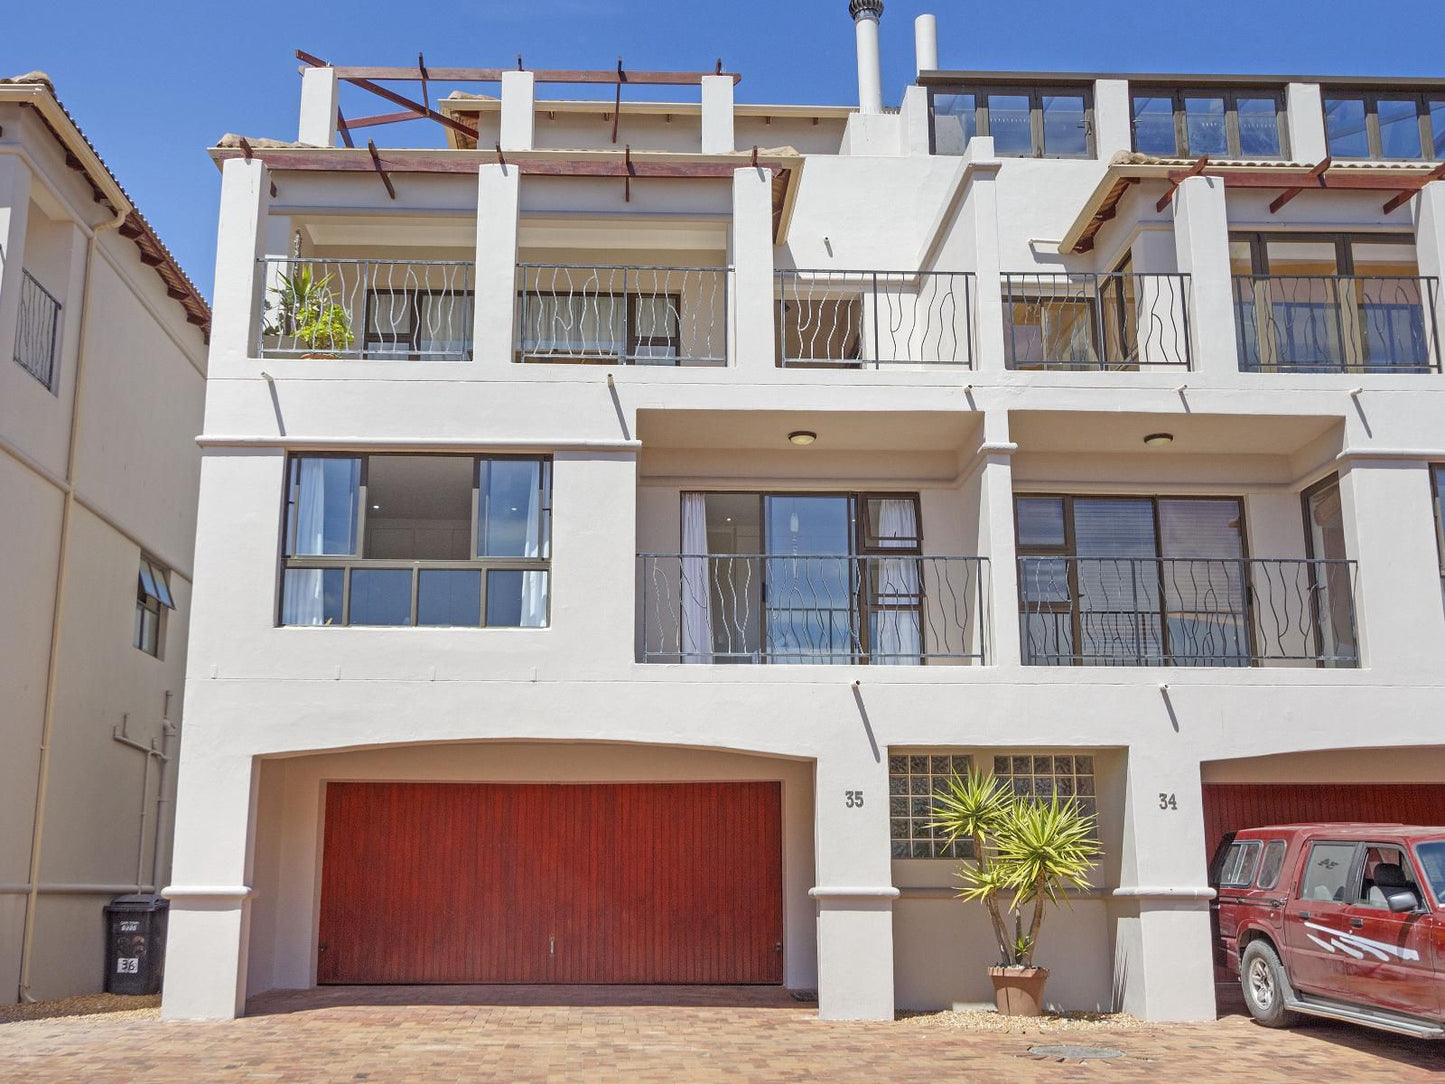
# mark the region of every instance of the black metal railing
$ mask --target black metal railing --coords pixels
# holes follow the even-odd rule
[[[665,663],[872,664],[879,665],[978,664],[986,662],[986,558],[901,555],[895,556],[824,556],[640,554],[640,661]]]
[[[13,357],[23,368],[53,392],[56,388],[61,302],[40,284],[30,272],[22,269],[17,329]]]
[[[862,368],[899,364],[971,366],[972,360],[972,272],[900,272],[788,269],[775,272],[778,313],[777,352],[779,366],[853,367]]]
[[[1174,273],[1028,273],[1001,274],[1006,363],[1009,369],[1124,370],[1191,367],[1190,338],[1189,275]]]
[[[1025,665],[1205,666],[1309,665],[1327,667],[1358,666],[1355,618],[1355,562],[1346,560],[1028,556],[1019,558],[1020,629]]]
[[[1418,276],[1317,276],[1251,275],[1234,277],[1234,303],[1241,370],[1255,372],[1379,372],[1420,373],[1440,370],[1440,351],[1436,312],[1438,279]]]
[[[353,259],[293,258],[269,256],[260,258],[265,282],[259,315],[259,355],[263,357],[456,361],[471,358],[474,264],[462,261],[404,261]]]
[[[583,266],[520,264],[517,357],[523,362],[569,362],[677,366],[719,366],[727,364],[727,339],[729,268],[718,267]]]

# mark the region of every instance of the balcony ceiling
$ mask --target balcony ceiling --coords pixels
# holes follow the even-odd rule
[[[1145,413],[1017,411],[1010,413],[1009,433],[1021,453],[1054,453],[1133,454],[1159,456],[1240,454],[1291,456],[1342,425],[1342,418],[1325,416],[1193,415]],[[1173,443],[1161,446],[1145,446],[1142,438],[1155,432],[1173,433]]]
[[[981,423],[980,416],[958,412],[765,411],[699,410],[640,410],[638,414],[638,437],[647,447],[766,450],[783,450],[804,458],[840,451],[900,451],[951,452],[975,450],[980,439]],[[806,429],[817,434],[817,442],[805,449],[788,444],[789,432]]]

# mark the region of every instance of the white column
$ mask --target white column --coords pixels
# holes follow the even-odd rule
[[[338,99],[339,84],[335,68],[327,67],[310,67],[303,70],[298,133],[298,142],[327,147],[335,146],[338,129]]]
[[[882,6],[868,3],[857,4],[855,0],[854,13],[859,95],[859,112],[865,114],[880,114],[882,110],[881,77],[879,46],[879,16]]]
[[[1002,371],[1006,366],[1004,343],[1004,319],[996,187],[997,175],[1001,164],[995,155],[992,137],[973,137],[965,151],[967,175],[960,213],[960,224],[973,257],[974,277],[970,284],[974,297],[974,344],[973,367],[981,371]]]
[[[1239,363],[1235,326],[1224,179],[1218,177],[1196,176],[1185,179],[1175,191],[1172,200],[1176,262],[1180,272],[1189,275],[1189,314],[1192,370],[1222,374],[1237,372]]]
[[[986,664],[996,666],[1020,666],[1021,662],[1017,552],[1014,523],[1011,457],[1017,446],[1011,441],[1006,410],[985,411],[983,441],[979,453],[982,459],[980,490],[980,536],[986,540],[983,555],[988,557],[989,622]]]
[[[1328,155],[1326,131],[1324,123],[1321,88],[1318,84],[1291,83],[1287,85],[1286,94],[1287,126],[1289,137],[1289,157],[1292,161],[1313,164],[1323,160]]]
[[[835,753],[818,760],[815,773],[816,886],[809,892],[817,904],[819,1015],[826,1020],[893,1020],[894,1014],[892,906],[899,891],[892,886],[888,805],[887,749],[876,745],[867,711],[870,693],[867,681],[855,692],[838,690],[840,716],[853,731]]]
[[[473,356],[481,364],[497,366],[511,364],[516,338],[515,317],[517,292],[519,287],[517,267],[520,196],[520,172],[517,166],[497,164],[480,165],[478,183]]]
[[[0,156],[0,362],[8,363],[16,337],[31,183],[31,171],[17,155]]]
[[[1434,339],[1431,343],[1432,359],[1437,367],[1445,368],[1445,359],[1442,355],[1441,345],[1445,332],[1445,289],[1445,179],[1427,183],[1413,202],[1415,222],[1416,254],[1419,274],[1436,280],[1433,286],[1433,313],[1427,313],[1427,322],[1433,314]]]
[[[501,97],[500,140],[503,150],[532,150],[535,146],[535,75],[529,71],[504,71],[501,77]]]
[[[228,1019],[243,1014],[245,1001],[251,853],[257,775],[249,758],[222,757],[206,753],[206,739],[199,736],[183,746],[178,786],[171,884],[163,892],[171,901],[167,939],[167,965],[161,1014],[168,1019]]]
[[[232,158],[223,164],[220,214],[218,228],[209,370],[214,377],[227,366],[241,366],[253,352],[264,276],[258,257],[264,254],[270,181],[263,161]]]
[[[748,167],[733,171],[733,211],[730,235],[733,309],[731,363],[743,369],[770,369],[776,366],[774,282],[774,254],[772,223],[772,174],[768,169]]]
[[[701,77],[701,153],[706,154],[716,154],[729,153],[735,150],[734,109],[734,84],[731,76],[713,76]]]
[[[914,25],[915,33],[915,48],[916,70],[919,75],[926,71],[936,71],[939,67],[939,62],[936,17],[932,14],[923,14],[916,17]]]
[[[1132,109],[1129,86],[1127,80],[1096,80],[1094,84],[1093,104],[1094,124],[1094,141],[1098,160],[1107,163],[1116,153],[1132,151]]]

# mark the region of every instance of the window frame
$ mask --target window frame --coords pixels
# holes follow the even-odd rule
[[[1175,157],[1198,157],[1199,153],[1189,147],[1185,98],[1223,98],[1226,139],[1226,158],[1257,160],[1259,156],[1247,156],[1242,152],[1238,114],[1238,103],[1241,98],[1272,100],[1275,104],[1275,119],[1279,145],[1279,153],[1263,157],[1288,161],[1290,153],[1287,106],[1287,95],[1283,88],[1240,86],[1137,86],[1130,85],[1130,111],[1131,149],[1138,152],[1136,100],[1143,98],[1165,98],[1170,99],[1175,142]]]
[[[1261,869],[1264,845],[1261,841],[1252,839],[1244,840],[1235,839],[1228,845],[1219,869],[1219,888],[1246,889],[1252,887]],[[1231,857],[1237,849],[1249,853],[1247,875],[1237,880],[1226,880],[1225,875],[1230,866]]]
[[[164,565],[142,553],[140,557],[137,576],[136,623],[133,629],[133,646],[149,656],[159,659],[163,658],[163,650],[167,611],[176,609],[167,578],[169,571]],[[153,638],[147,637],[146,632],[148,628],[153,630]]]
[[[366,289],[360,335],[362,357],[369,360],[428,361],[471,360],[473,350],[465,344],[470,340],[470,331],[473,318],[473,292],[444,289],[373,287]],[[419,348],[423,330],[422,298],[460,296],[463,306],[461,331],[464,335],[464,348],[455,354],[444,352],[421,353]],[[408,326],[407,334],[392,336],[379,330],[374,332],[370,326],[373,318],[381,309],[380,298],[387,298],[392,311],[399,311],[394,298],[404,297]],[[407,350],[388,351],[386,346],[406,346]]]
[[[1030,154],[994,151],[999,157],[1045,159],[1088,160],[1097,158],[1095,108],[1092,83],[1025,84],[989,83],[975,84],[936,85],[929,88],[929,154],[937,154],[936,136],[935,99],[937,95],[974,95],[975,136],[991,136],[988,101],[990,95],[1026,95],[1029,100],[1030,128]],[[1058,96],[1081,97],[1083,104],[1085,148],[1084,153],[1049,152],[1044,137],[1042,98]]]
[[[462,631],[508,629],[538,630],[551,628],[553,537],[553,457],[549,454],[487,454],[360,452],[340,451],[300,452],[287,455],[281,506],[281,551],[279,556],[274,619],[276,628],[435,628]],[[394,454],[471,459],[470,535],[467,560],[371,558],[365,556],[370,458]],[[299,505],[300,480],[295,481],[297,500],[292,500],[294,464],[305,459],[360,459],[354,553],[343,555],[295,555],[295,527],[292,503]],[[545,523],[544,558],[478,556],[481,463],[502,460],[539,462],[540,521]],[[420,580],[423,571],[475,571],[479,573],[479,623],[475,625],[424,625],[418,624]],[[408,622],[398,625],[352,624],[351,617],[352,572],[357,571],[409,571],[411,576]],[[493,571],[545,572],[546,576],[546,610],[542,625],[487,625],[488,578]],[[289,624],[284,620],[286,573],[292,570],[341,570],[342,578],[340,618],[335,624]]]
[[[622,353],[585,352],[565,354],[541,353],[527,349],[527,343],[521,336],[526,330],[527,308],[529,301],[564,299],[577,295],[558,290],[519,290],[519,336],[515,359],[521,363],[654,365],[660,367],[679,367],[683,365],[681,334],[682,292],[660,291],[645,295],[648,300],[659,299],[667,303],[671,323],[670,336],[638,335],[637,303],[643,296],[631,292],[612,290],[580,295],[596,300],[622,301]],[[670,346],[674,352],[670,358],[649,357],[640,361],[640,348],[645,347]]]
[[[1325,131],[1327,155],[1347,161],[1378,161],[1409,162],[1442,160],[1434,153],[1435,137],[1432,118],[1432,103],[1445,104],[1445,89],[1421,91],[1399,90],[1357,89],[1348,85],[1326,85],[1321,86],[1321,115]],[[1388,157],[1383,154],[1383,142],[1378,112],[1380,100],[1411,102],[1415,108],[1421,155],[1416,157]],[[1364,156],[1337,153],[1330,145],[1328,102],[1357,100],[1363,103],[1367,152]]]
[[[1256,888],[1263,890],[1272,890],[1277,887],[1284,872],[1284,864],[1288,851],[1288,841],[1276,838],[1264,841],[1264,847],[1261,853],[1255,884]],[[1280,861],[1266,884],[1266,874],[1272,854],[1278,854]]]
[[[1348,906],[1351,893],[1357,894],[1362,874],[1365,845],[1360,839],[1316,838],[1308,838],[1304,844],[1304,855],[1293,888],[1293,895],[1296,900],[1314,903],[1327,903],[1339,906]],[[1324,846],[1348,846],[1353,848],[1350,864],[1341,887],[1341,899],[1320,900],[1304,896],[1304,885],[1309,877],[1315,849]]]

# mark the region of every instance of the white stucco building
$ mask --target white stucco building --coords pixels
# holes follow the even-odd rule
[[[38,72],[0,81],[0,552],[0,737],[0,978],[6,999],[39,999],[99,991],[104,975],[102,905],[118,894],[159,891],[167,882],[187,634],[200,452],[193,441],[203,410],[209,308]]]
[[[1185,1020],[1214,1014],[1207,866],[1211,843],[1242,819],[1441,816],[1440,667],[1445,650],[1435,466],[1445,462],[1439,278],[1445,249],[1445,82],[940,71],[930,18],[918,23],[919,78],[885,110],[875,60],[880,4],[855,1],[860,107],[739,106],[730,74],[693,74],[675,104],[574,100],[543,87],[607,73],[336,68],[305,56],[298,143],[229,137],[212,151],[223,178],[177,838],[165,1014],[229,1017],[262,990],[367,982],[769,982],[817,992],[822,1015],[850,1019],[987,999],[991,944],[983,912],[951,898],[953,864],[927,826],[927,794],[948,771],[980,764],[1032,793],[1074,796],[1096,811],[1105,852],[1092,889],[1049,920],[1041,953],[1053,1003]],[[446,150],[365,146],[369,126],[346,127],[369,80],[443,120]],[[438,100],[434,87],[466,78],[496,85]]]

